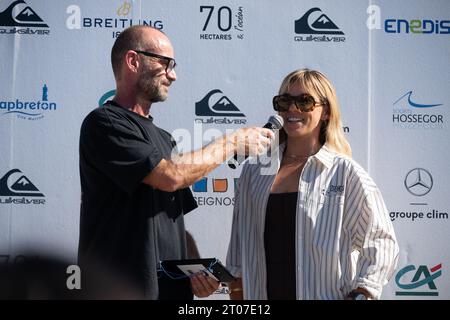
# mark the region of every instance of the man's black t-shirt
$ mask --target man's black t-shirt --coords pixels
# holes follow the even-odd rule
[[[157,299],[160,292],[168,292],[163,288],[158,289],[157,265],[160,260],[186,258],[186,241],[183,215],[196,208],[196,203],[189,188],[182,189],[171,193],[162,191],[141,182],[158,164],[163,159],[169,159],[175,143],[170,134],[154,125],[151,117],[145,118],[110,101],[103,106],[92,111],[83,122],[80,135],[80,172],[82,197],[80,220],[79,261],[82,268],[93,261],[98,261],[118,272],[125,278],[136,283],[149,299]],[[179,281],[188,287],[188,281]],[[171,292],[175,298],[177,292]]]

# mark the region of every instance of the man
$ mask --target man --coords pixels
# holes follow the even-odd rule
[[[174,53],[173,48],[167,36],[159,30],[145,26],[133,26],[123,31],[116,40],[111,53],[111,60],[116,83],[116,98],[90,113],[83,122],[80,135],[80,171],[82,198],[80,223],[79,262],[82,268],[94,261],[99,261],[120,274],[122,278],[132,282],[148,299],[192,299],[192,293],[199,297],[209,296],[218,286],[217,282],[203,275],[198,275],[188,279],[173,280],[162,269],[158,274],[158,262],[167,259],[186,259],[186,241],[183,215],[198,207],[188,187],[211,171],[234,154],[244,152],[254,155],[261,153],[274,137],[270,130],[259,128],[244,128],[223,136],[199,150],[187,154],[171,156],[175,144],[170,134],[154,125],[149,111],[153,103],[167,99],[169,86],[176,80]]]

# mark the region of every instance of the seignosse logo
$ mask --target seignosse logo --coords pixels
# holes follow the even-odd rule
[[[0,101],[0,115],[5,116],[11,114],[16,115],[18,119],[33,120],[39,120],[44,118],[44,114],[52,111],[56,111],[58,105],[54,102],[49,101],[49,91],[48,87],[45,83],[42,88],[41,95],[41,99],[32,101],[25,101],[18,99],[11,101]]]
[[[194,192],[194,196],[199,206],[229,206],[234,205],[234,197],[230,197],[225,195],[226,192],[229,191],[229,178],[209,178],[205,177],[195,183],[192,187],[192,191]],[[234,178],[234,187],[236,188],[238,178]]]
[[[13,1],[7,8],[0,12],[0,34],[18,34],[41,35],[49,35],[50,32],[49,27],[35,11],[22,0]]]
[[[0,180],[0,204],[45,204],[44,196],[28,177],[23,174],[21,170],[17,169],[12,169],[5,174]]]

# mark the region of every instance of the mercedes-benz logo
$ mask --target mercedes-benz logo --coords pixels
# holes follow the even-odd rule
[[[414,168],[408,172],[405,178],[404,183],[406,188],[412,195],[419,196],[423,196],[430,192],[432,188],[433,184],[433,180],[432,176],[428,170],[421,168]]]

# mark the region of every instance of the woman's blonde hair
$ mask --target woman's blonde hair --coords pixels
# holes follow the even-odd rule
[[[316,95],[322,103],[327,104],[329,108],[328,115],[329,115],[328,120],[322,122],[319,138],[320,144],[326,144],[331,149],[338,153],[351,157],[351,147],[344,135],[341,118],[340,110],[335,89],[328,79],[322,73],[318,71],[307,69],[301,69],[292,72],[285,77],[279,89],[279,94],[283,94],[289,91],[292,86],[301,86],[310,93]]]

